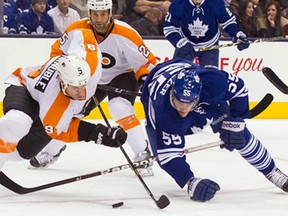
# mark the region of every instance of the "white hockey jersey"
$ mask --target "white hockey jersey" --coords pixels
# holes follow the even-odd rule
[[[94,31],[94,35],[99,45],[102,55],[102,76],[100,80],[99,84],[106,84],[110,83],[112,79],[121,74],[129,72],[135,72],[135,76],[137,80],[141,75],[148,74],[152,68],[153,69],[156,64],[156,58],[151,52],[145,45],[140,35],[130,26],[126,23],[121,21],[112,19],[107,33],[106,33],[105,37],[99,35]],[[94,30],[88,18],[86,18],[75,22],[68,26],[65,32],[60,39],[59,39],[53,44],[51,52],[51,57],[63,54],[67,54],[67,49],[62,45],[62,41],[70,37],[70,32],[74,29],[82,28]]]
[[[82,100],[74,100],[64,95],[60,86],[60,81],[57,69],[58,60],[62,56],[57,56],[52,58],[42,66],[31,67],[27,68],[19,68],[6,78],[5,83],[20,86],[26,86],[33,99],[39,103],[39,115],[42,122],[48,135],[55,139],[61,140],[67,142],[74,142],[78,141],[78,129],[80,120],[83,116],[81,112],[91,98],[95,93],[97,85],[100,79],[102,71],[101,68],[101,55],[99,48],[91,30],[87,29],[79,29],[72,31],[70,37],[64,43],[70,55],[77,53],[79,55],[87,61],[91,70],[91,76],[86,86],[86,97]]]

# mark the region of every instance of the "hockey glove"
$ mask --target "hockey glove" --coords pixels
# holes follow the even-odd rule
[[[228,117],[223,120],[222,125],[220,132],[220,136],[221,140],[225,142],[224,148],[225,148],[230,151],[232,151],[235,149],[239,150],[243,148],[245,146],[246,142],[244,135],[244,130],[246,125],[243,119],[238,117],[239,118]]]
[[[173,57],[177,57],[187,59],[192,61],[196,57],[196,53],[192,44],[185,38],[183,38],[177,42],[175,56]]]
[[[235,36],[232,40],[233,43],[237,43],[235,42],[240,41],[241,43],[237,45],[237,49],[240,51],[241,51],[248,48],[250,46],[247,36],[241,31],[240,31],[236,34],[236,38]]]
[[[119,147],[119,144],[123,145],[125,142],[127,138],[127,134],[120,126],[116,127],[109,128],[99,123],[98,125],[97,123],[97,130],[96,130],[98,133],[96,137],[97,137],[95,141],[96,144],[101,144],[109,147],[113,147],[115,148]]]
[[[191,200],[204,202],[209,200],[213,198],[216,192],[220,190],[220,186],[215,182],[209,179],[205,179],[197,178],[192,177],[189,181],[187,190],[188,194],[189,195]]]

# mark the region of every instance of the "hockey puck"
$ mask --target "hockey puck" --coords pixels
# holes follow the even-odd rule
[[[113,203],[112,208],[117,208],[123,206],[124,202],[119,202],[114,204]]]

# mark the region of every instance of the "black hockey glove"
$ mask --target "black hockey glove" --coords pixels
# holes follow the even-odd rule
[[[127,134],[120,126],[116,127],[109,128],[99,123],[96,127],[96,133],[98,133],[96,136],[95,143],[97,144],[101,144],[109,147],[113,147],[115,148],[119,147],[119,144],[123,145],[125,142],[127,138]]]
[[[241,31],[240,31],[236,34],[236,38],[235,36],[232,40],[233,43],[237,43],[235,42],[240,41],[241,43],[237,45],[237,49],[240,51],[241,51],[248,48],[250,44],[249,43],[247,36]]]
[[[239,150],[243,148],[245,146],[246,142],[244,135],[244,130],[246,126],[246,125],[243,119],[238,117],[237,118],[229,117],[228,117],[223,120],[221,129],[220,133],[220,137],[223,142],[224,140],[225,145],[224,146],[227,150],[232,151],[235,149]]]

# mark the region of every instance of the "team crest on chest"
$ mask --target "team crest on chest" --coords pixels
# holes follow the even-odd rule
[[[191,36],[198,37],[196,38],[203,37],[204,37],[206,32],[208,31],[208,25],[203,24],[203,20],[202,22],[198,17],[196,20],[194,20],[192,24],[188,24],[188,28],[191,33]]]

